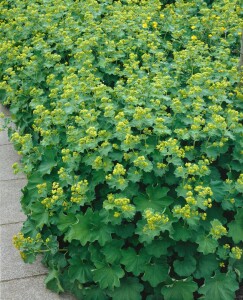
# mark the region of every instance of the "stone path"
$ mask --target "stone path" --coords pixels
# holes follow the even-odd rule
[[[32,264],[25,264],[22,260],[18,252],[14,247],[12,243],[12,237],[19,232],[26,217],[21,211],[20,200],[21,194],[21,190],[27,182],[23,174],[14,175],[12,169],[12,164],[17,161],[19,161],[19,157],[8,139],[7,131],[2,131],[0,134],[0,260],[0,300],[17,300],[21,299],[30,300],[58,300],[62,299],[71,300],[75,299],[71,296],[66,294],[64,295],[58,295],[46,289],[44,283],[45,274],[47,273],[47,269],[40,263],[40,259]],[[0,112],[9,113],[6,109],[0,106]],[[2,123],[0,123],[1,128]]]

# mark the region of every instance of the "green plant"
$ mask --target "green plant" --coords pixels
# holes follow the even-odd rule
[[[13,169],[25,172],[29,181],[24,189],[21,204],[27,217],[20,234],[14,237],[14,243],[26,262],[33,262],[39,253],[43,253],[43,262],[50,270],[45,282],[47,287],[57,292],[70,291],[79,299],[150,300],[154,299],[176,300],[181,299],[232,300],[243,276],[242,261],[243,211],[242,192],[243,188],[242,159],[242,104],[243,94],[238,68],[242,15],[239,1],[210,1],[196,0],[186,1],[104,0],[54,0],[13,0],[1,1],[1,33],[2,43],[0,48],[2,81],[0,85],[2,102],[9,106],[12,117],[18,128],[15,133],[9,128],[11,139],[22,158],[21,165],[15,164]]]

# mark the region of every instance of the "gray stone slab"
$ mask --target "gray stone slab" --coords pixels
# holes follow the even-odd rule
[[[41,263],[40,261],[42,256],[38,256],[38,260],[31,264],[24,263],[20,256],[19,251],[14,248],[12,241],[13,236],[19,232],[22,226],[22,223],[18,223],[14,224],[0,225],[1,231],[1,251],[0,255],[1,261],[1,271],[0,278],[1,276],[1,281],[6,280],[16,279],[28,277],[35,275],[46,274],[47,270]]]
[[[20,202],[21,194],[22,196],[21,190],[27,183],[27,179],[17,179],[19,180],[1,181],[0,182],[0,208],[1,206],[0,215],[0,223],[1,225],[10,223],[14,223],[26,220],[26,216],[24,214],[21,210],[21,206]]]
[[[9,110],[1,104],[0,105],[0,112],[5,114],[5,115],[9,116],[10,114]]]
[[[15,150],[14,151],[13,145],[9,144],[10,145],[4,145],[0,146],[0,180],[7,180],[23,178],[25,177],[24,174],[14,174],[13,171],[12,167],[13,163],[18,162],[20,159],[20,157]]]
[[[0,145],[3,145],[10,144],[8,137],[7,130],[5,130],[1,131],[1,125],[0,128]]]
[[[44,282],[45,276],[35,276],[37,277],[26,278],[17,280],[13,280],[6,282],[1,282],[0,286],[1,288],[1,300],[18,300],[22,299],[29,300],[63,300],[61,299],[70,300],[74,300],[77,299],[68,294],[62,294],[58,295],[45,288]]]

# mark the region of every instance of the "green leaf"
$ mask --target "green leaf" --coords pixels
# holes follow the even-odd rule
[[[200,236],[199,236],[196,241],[197,244],[199,245],[197,249],[198,251],[203,253],[205,255],[212,253],[216,253],[215,252],[218,246],[218,244],[217,240],[215,240],[209,237],[205,236],[204,237]]]
[[[165,281],[165,280],[168,276],[169,268],[166,258],[164,258],[162,259],[156,260],[155,262],[151,264],[151,263],[146,265],[144,274],[141,280],[148,281],[152,287],[155,287],[159,284]]]
[[[65,292],[64,291],[62,287],[60,282],[59,277],[60,274],[58,270],[54,269],[52,269],[48,274],[44,281],[46,285],[47,288],[57,293],[61,292]]]
[[[172,244],[170,240],[164,239],[158,239],[160,240],[155,240],[153,241],[145,247],[146,251],[148,254],[157,258],[161,257],[162,255],[166,255],[168,252],[168,247]]]
[[[196,267],[196,260],[191,256],[187,256],[182,260],[175,260],[173,264],[175,272],[180,276],[182,277],[186,277],[189,276],[195,271]]]
[[[129,277],[121,279],[121,283],[120,287],[114,289],[114,291],[108,294],[112,297],[113,300],[141,300],[142,298],[141,293],[143,289],[143,285],[138,282],[140,281],[136,278],[132,277]]]
[[[232,265],[233,271],[234,269],[236,273],[242,281],[243,277],[243,256],[241,256],[241,259],[235,259],[230,258],[229,263],[229,265]]]
[[[95,287],[88,288],[84,290],[85,297],[80,299],[91,300],[108,300],[108,297],[104,291],[100,288],[95,286]]]
[[[64,232],[70,227],[75,224],[78,220],[76,216],[73,214],[64,215],[66,214],[63,214],[63,213],[58,215],[58,219],[57,226],[60,231]]]
[[[55,159],[56,157],[56,150],[52,148],[48,149],[46,149],[42,156],[41,164],[39,165],[38,170],[42,175],[49,174],[53,168],[53,167],[57,165],[57,163]]]
[[[243,209],[238,209],[237,213],[235,217],[235,220],[229,223],[228,226],[229,230],[228,235],[233,238],[234,243],[241,243],[239,242],[243,241]]]
[[[173,198],[167,196],[169,189],[165,187],[162,188],[158,186],[154,188],[149,186],[146,190],[146,195],[141,194],[138,196],[134,198],[134,202],[138,211],[143,211],[149,208],[153,209],[157,211],[160,211],[166,207],[173,203]]]
[[[190,239],[191,235],[191,233],[189,229],[187,224],[184,224],[184,225],[179,222],[173,224],[173,232],[169,235],[176,241],[186,241]]]
[[[103,264],[101,268],[94,270],[92,270],[93,276],[94,281],[98,283],[99,283],[100,288],[103,289],[108,288],[112,290],[115,287],[119,287],[120,285],[120,278],[122,278],[123,277],[125,273],[121,267],[120,265],[109,265]]]
[[[33,204],[31,208],[31,219],[35,221],[36,228],[42,228],[46,223],[46,225],[49,224],[49,215],[48,210],[47,212],[45,208],[41,203],[37,202]]]
[[[81,283],[86,283],[92,280],[92,275],[91,271],[92,267],[90,264],[84,262],[78,257],[74,257],[69,260],[70,264],[68,271],[70,277],[70,281],[73,282],[76,280],[77,280]]]
[[[140,253],[139,254],[135,252],[136,251],[132,248],[128,248],[128,249],[122,251],[122,256],[121,263],[124,265],[127,272],[131,272],[136,276],[137,276],[143,272],[144,272],[144,269],[146,262],[147,264],[150,258],[144,251],[140,251]]]
[[[199,289],[199,293],[204,295],[203,299],[206,300],[213,300],[211,299],[220,300],[231,300],[235,298],[235,292],[239,287],[235,274],[231,272],[229,273],[221,273],[217,272],[213,278],[206,278],[204,285]]]
[[[165,300],[192,300],[194,299],[193,294],[197,289],[197,285],[194,281],[193,282],[191,277],[189,277],[185,280],[174,281],[172,284],[164,286],[161,290],[162,295],[163,295]],[[213,297],[211,300],[214,299]]]
[[[94,212],[89,208],[84,215],[81,213],[76,215],[77,221],[70,229],[66,234],[65,239],[69,241],[70,242],[73,240],[79,240],[82,246],[86,245],[88,241],[89,242],[93,242],[97,240],[100,244],[100,245],[104,245],[107,242],[111,240],[111,234],[112,230],[109,226],[104,223],[104,218],[100,216],[98,212]]]
[[[212,254],[208,254],[210,255],[201,255],[198,260],[198,265],[196,270],[193,275],[194,277],[198,279],[201,278],[205,278],[211,276],[214,271],[219,267],[219,263],[217,260],[216,255]]]
[[[211,180],[210,185],[213,192],[213,198],[218,202],[222,201],[223,200],[224,200],[226,192],[224,188],[224,184],[223,181],[219,180],[215,181]]]
[[[124,241],[120,240],[114,240],[109,243],[106,244],[101,250],[101,251],[105,256],[107,262],[112,264],[116,261],[120,261],[121,256],[121,248],[124,244]]]

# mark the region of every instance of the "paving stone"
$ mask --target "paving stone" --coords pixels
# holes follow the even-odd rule
[[[30,264],[24,263],[20,256],[19,251],[15,249],[12,243],[12,237],[19,232],[22,226],[22,223],[18,223],[14,224],[0,225],[1,231],[1,271],[0,278],[1,276],[1,281],[21,278],[28,277],[35,275],[46,274],[48,270],[41,264],[40,259],[41,261],[41,256],[39,255],[34,263]]]
[[[4,145],[0,146],[0,180],[7,180],[23,178],[25,177],[24,174],[14,174],[13,171],[12,167],[13,163],[18,162],[19,162],[20,158],[20,157],[14,149],[12,145],[10,144],[8,145]]]
[[[26,185],[27,181],[26,179],[17,179],[19,180],[1,181],[0,182],[0,208],[1,206],[0,215],[0,222],[1,226],[3,224],[14,223],[26,220],[26,216],[24,214],[21,210],[20,197],[21,199],[22,192],[21,194],[21,189]]]
[[[4,125],[3,119],[0,118],[0,145],[4,145],[12,143],[9,140],[8,134],[8,130],[7,128],[3,129],[3,123]],[[14,124],[12,123],[10,123],[10,125],[12,128],[16,128]]]
[[[9,110],[1,104],[0,105],[0,112],[5,114],[5,115],[9,116],[10,114]]]
[[[7,282],[3,282],[0,284],[1,290],[1,300],[17,300],[21,299],[30,300],[63,300],[61,299],[70,300],[75,300],[75,298],[68,294],[63,294],[59,295],[50,291],[50,290],[46,289],[44,283],[45,276],[34,276],[36,277],[27,278],[16,280],[12,280]]]
[[[8,137],[7,130],[5,130],[1,131],[1,124],[0,127],[0,145],[3,145],[10,144]]]

